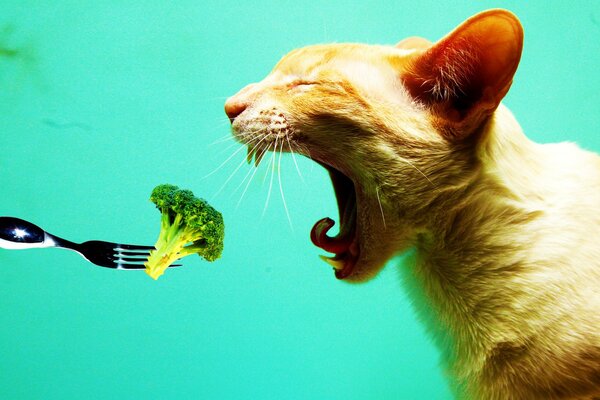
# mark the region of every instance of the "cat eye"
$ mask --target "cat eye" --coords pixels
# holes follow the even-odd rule
[[[315,85],[316,83],[317,82],[309,81],[300,81],[296,83],[296,86],[306,86]]]
[[[317,84],[317,83],[313,81],[309,81],[300,80],[296,81],[295,81],[290,84],[290,89],[296,89],[305,90]]]

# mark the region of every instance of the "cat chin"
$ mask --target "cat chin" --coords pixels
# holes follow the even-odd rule
[[[356,259],[352,269],[349,273],[342,278],[337,277],[348,283],[361,283],[366,282],[376,277],[386,264],[395,254],[399,252],[398,246],[397,238],[384,234],[387,230],[381,226],[371,226],[359,236],[359,241],[361,246],[360,256]]]

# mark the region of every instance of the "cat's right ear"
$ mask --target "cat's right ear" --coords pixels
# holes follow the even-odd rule
[[[494,112],[510,87],[520,59],[523,42],[523,31],[519,20],[511,13],[504,10],[496,9],[483,12],[468,19],[448,35],[430,47],[415,54],[402,78],[407,89],[412,96],[431,110],[436,123],[444,133],[454,139],[459,139],[468,136]]]

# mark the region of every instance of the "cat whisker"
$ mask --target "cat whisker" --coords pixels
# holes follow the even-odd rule
[[[252,171],[252,174],[246,184],[238,202],[236,205],[236,209],[240,205],[252,181],[258,170],[258,168],[253,168],[249,170],[249,172]]]
[[[216,121],[218,124],[218,126],[230,125],[231,124],[231,120],[226,116],[220,118]]]
[[[278,139],[276,136],[274,144],[271,158],[269,162],[271,165],[271,174],[268,192],[267,198],[265,204],[262,215],[264,216],[268,207],[269,202],[271,194],[274,175],[275,173],[275,152],[277,144]]]
[[[379,188],[378,186],[374,189],[376,189],[376,195],[380,210],[381,213],[384,230],[386,229],[386,224],[385,217],[379,193]]]
[[[235,138],[231,133],[227,133],[229,134],[223,136],[208,144],[208,147],[211,147],[218,144],[230,141],[235,140]]]
[[[232,143],[228,143],[223,149],[219,150],[216,154],[217,156],[221,156],[222,154],[227,152],[231,150],[233,148],[241,144],[237,143],[238,142],[230,142]]]
[[[241,146],[240,147],[240,148],[235,151],[224,161],[217,167],[212,171],[199,179],[203,180],[215,174],[234,157],[241,151],[245,149],[245,147]]]
[[[255,159],[255,167],[258,167],[264,156],[268,150],[268,148],[263,148],[265,147],[261,148],[256,152]]]
[[[246,182],[249,176],[252,174],[253,170],[255,171],[257,169],[253,168],[249,168],[244,178],[232,192],[231,191],[230,197],[234,195]]]
[[[242,181],[236,188],[233,192],[232,194],[235,194],[239,189],[246,181],[252,172],[252,176],[245,189],[243,194],[242,195],[242,199],[245,193],[245,192],[249,185],[257,170],[257,168],[250,168],[246,174],[246,175]],[[247,161],[249,162],[251,161],[251,157],[259,146],[264,141],[265,137],[263,137],[253,146],[252,147],[248,146],[248,156]],[[238,206],[241,201],[241,197],[238,203]]]
[[[219,189],[212,197],[212,199],[216,198],[222,191],[243,165],[244,165],[246,161],[244,158],[235,169],[225,181]],[[235,154],[239,152],[239,150],[234,153]]]
[[[264,149],[263,156],[272,149],[271,148],[271,144],[268,144]],[[263,177],[262,184],[264,185],[267,179],[268,175],[268,173],[264,173],[266,174]],[[269,168],[273,155],[271,155],[271,159],[265,163],[267,163],[267,168]]]
[[[261,142],[261,138],[259,137],[253,137],[242,145],[242,149],[245,149],[244,144],[248,150],[249,152],[250,150],[251,149],[255,149],[257,145]],[[240,145],[242,143],[235,142],[230,144],[225,148],[226,149],[220,151],[218,154],[222,153],[232,148],[233,147]],[[254,144],[253,145],[254,142],[258,142]]]
[[[298,174],[302,182],[305,183],[304,179],[300,171],[295,155],[293,148],[288,136],[286,134],[286,139],[288,143],[289,149],[290,147],[290,152]]]
[[[282,182],[281,177],[281,160],[283,157],[283,141],[281,141],[279,153],[278,168],[278,177],[280,192],[282,199],[285,211],[291,230],[293,231],[293,226],[287,205],[284,194]]]
[[[248,164],[251,164],[253,157],[254,157],[261,142],[263,142],[265,138],[264,135],[262,138],[258,136],[254,138],[253,138],[248,142],[247,143],[248,148],[247,149],[247,155],[246,160]],[[253,145],[251,143],[256,141],[258,142]]]
[[[214,121],[215,128],[219,128],[219,129],[226,126],[230,126],[231,122],[229,118],[227,117],[223,118],[219,118]]]
[[[315,161],[310,152],[310,150],[306,145],[302,145],[297,143],[295,144],[298,150],[298,152],[306,157],[310,160],[314,162],[310,163],[311,167],[311,175],[314,171],[314,168],[317,163]]]
[[[441,193],[440,192],[436,185],[430,180],[428,176],[424,173],[417,167],[415,165],[405,158],[401,157],[399,157],[400,160],[406,163],[410,166],[412,167],[424,177],[430,184],[433,188],[435,190],[439,193]]]
[[[249,146],[248,147],[246,160],[248,164],[252,164],[251,163],[254,156],[255,162],[255,167],[259,167],[258,166],[263,156],[266,151],[265,147],[260,145],[268,138],[268,135],[260,134],[255,136],[245,143]]]

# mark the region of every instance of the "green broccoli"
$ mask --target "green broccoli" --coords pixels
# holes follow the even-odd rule
[[[191,191],[179,189],[176,185],[162,184],[153,189],[150,199],[162,213],[161,222],[161,230],[155,246],[156,250],[151,251],[148,261],[145,263],[146,271],[152,278],[156,279],[163,274],[167,267],[179,259],[192,254],[198,254],[208,261],[213,261],[219,258],[223,250],[224,226],[222,215],[204,200],[196,197]]]

